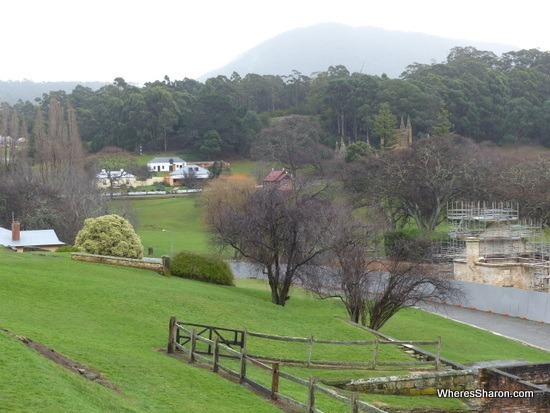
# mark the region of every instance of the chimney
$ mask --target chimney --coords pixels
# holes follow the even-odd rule
[[[12,224],[12,241],[20,241],[20,223],[17,221],[13,221]]]

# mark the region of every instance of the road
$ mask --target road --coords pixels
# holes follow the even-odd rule
[[[471,325],[506,337],[523,342],[529,345],[550,351],[550,324],[543,323],[512,317],[503,316],[503,315],[474,310],[468,308],[437,304],[427,304],[420,307],[423,309],[463,323]]]
[[[523,342],[529,345],[550,351],[550,324],[543,323],[511,317],[507,317],[502,315],[475,310],[463,307],[457,307],[448,305],[426,304],[420,307],[424,310],[432,312],[457,321],[470,325],[516,340]],[[230,265],[236,278],[250,278],[267,279],[264,273],[258,268],[245,262],[230,261]]]

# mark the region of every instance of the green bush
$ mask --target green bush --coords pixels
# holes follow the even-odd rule
[[[405,261],[424,261],[429,259],[432,241],[427,234],[423,233],[416,229],[403,229],[401,230],[397,230],[389,231],[384,234],[384,245],[386,256],[390,258],[394,258]]]
[[[83,249],[86,253],[111,256],[139,259],[143,257],[143,248],[140,238],[135,232],[130,222],[118,215],[113,214],[101,216],[97,218],[90,218],[85,220],[83,229],[77,234],[75,246]]]
[[[197,254],[185,251],[181,251],[171,259],[170,267],[172,275],[184,278],[196,280],[215,284],[226,285],[233,285],[233,274],[228,264],[224,261],[216,257]]]

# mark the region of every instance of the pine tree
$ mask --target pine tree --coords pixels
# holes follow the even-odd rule
[[[452,130],[453,125],[450,120],[450,114],[446,107],[445,102],[439,102],[440,109],[437,118],[436,123],[433,127],[433,135],[439,137],[449,135]]]
[[[397,130],[396,126],[397,122],[396,118],[393,114],[388,103],[382,104],[378,114],[376,116],[375,115],[373,133],[380,138],[380,148],[387,150],[395,149],[397,142]]]

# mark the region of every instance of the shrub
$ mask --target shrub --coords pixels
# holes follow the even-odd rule
[[[135,232],[130,222],[118,215],[113,214],[92,218],[86,219],[83,227],[76,237],[75,246],[83,249],[86,253],[138,259],[143,257],[143,248],[140,238]]]
[[[216,257],[191,253],[183,251],[175,255],[172,259],[170,265],[172,275],[184,278],[196,280],[215,284],[226,285],[233,285],[233,274],[228,264],[224,261]]]
[[[384,244],[386,256],[390,258],[397,258],[404,261],[426,261],[429,257],[432,242],[427,235],[416,229],[409,229],[407,230],[399,230],[389,231],[384,234]]]

